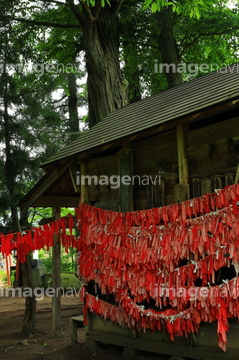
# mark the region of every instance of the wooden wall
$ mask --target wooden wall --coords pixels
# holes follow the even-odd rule
[[[191,179],[196,178],[202,179],[207,177],[208,178],[218,174],[222,175],[228,173],[235,173],[238,161],[238,157],[233,148],[234,143],[239,139],[239,117],[231,119],[188,132],[187,141],[187,151],[189,175]]]
[[[95,159],[91,159],[86,165],[86,170],[88,176],[96,175],[100,177],[102,175],[110,176],[118,174],[118,159],[116,154],[111,156],[103,157]],[[93,203],[102,200],[118,198],[118,189],[113,189],[108,185],[95,185],[93,184],[88,186],[88,201]]]
[[[174,189],[178,176],[177,144],[176,134],[176,130],[164,134],[158,135],[134,144],[133,149],[133,166],[134,174],[138,175],[143,179],[145,175],[152,176],[152,179],[160,175],[162,191],[162,205],[169,204],[174,202]],[[147,195],[147,191],[146,186],[135,183],[134,188],[134,208],[139,210],[151,207]]]
[[[186,135],[186,153],[188,168],[188,176],[190,188],[190,197],[199,196],[206,192],[212,191],[221,184],[222,187],[233,182],[233,176],[235,175],[239,157],[233,148],[236,141],[239,140],[239,117],[208,125],[204,122],[204,127],[200,122],[197,124],[189,125]],[[179,175],[177,141],[177,130],[175,129],[163,134],[153,136],[130,145],[133,152],[133,174],[139,176],[141,181],[141,185],[136,177],[133,188],[134,210],[139,210],[171,204],[175,202],[175,186],[179,181]],[[88,175],[105,175],[109,176],[119,174],[119,154],[89,160],[86,166]],[[120,194],[119,189],[112,189],[110,185],[90,185],[88,188],[89,198],[89,202],[93,204],[96,202],[108,199],[120,199]],[[156,185],[146,186],[142,181],[147,176],[151,176],[153,181],[157,175]]]

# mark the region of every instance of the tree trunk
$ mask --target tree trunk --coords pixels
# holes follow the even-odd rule
[[[34,289],[32,281],[31,270],[31,255],[26,256],[26,262],[22,264],[21,263],[21,268],[23,279],[23,287],[26,288],[30,288],[32,292],[32,296],[27,296],[25,299],[25,313],[23,323],[22,334],[29,336],[35,333],[36,308],[36,300],[33,289]]]
[[[141,89],[140,78],[139,61],[138,57],[139,57],[137,45],[137,39],[135,36],[138,30],[137,28],[138,24],[136,19],[138,14],[137,11],[137,7],[130,5],[132,6],[124,6],[122,9],[122,17],[124,20],[125,27],[124,28],[124,33],[122,37],[123,55],[125,65],[124,66],[124,73],[128,82],[128,94],[129,102],[132,103],[141,100]]]
[[[167,82],[168,84],[168,88],[171,88],[182,83],[183,83],[183,77],[181,72],[174,72],[173,69],[177,69],[179,64],[179,59],[177,45],[174,36],[174,32],[172,24],[172,9],[169,7],[161,10],[160,12],[156,14],[159,26],[161,28],[161,32],[159,40],[160,49],[162,54],[163,64],[173,64],[174,66],[169,68],[169,72],[166,73]]]
[[[6,68],[2,76],[2,83],[4,87],[4,97],[3,95],[4,109],[3,117],[4,123],[4,131],[5,153],[6,160],[5,161],[5,169],[6,185],[8,190],[11,212],[11,221],[12,229],[13,233],[21,231],[19,221],[15,195],[16,193],[16,170],[13,164],[12,148],[11,139],[11,118],[9,114],[9,106],[10,102],[8,92],[9,94],[9,78],[6,72]],[[28,335],[32,334],[35,330],[35,325],[36,303],[35,296],[26,297],[26,307],[22,333]],[[24,287],[28,287],[33,290],[32,284],[31,273],[31,260],[29,256],[26,262],[21,266],[23,273],[23,279]],[[6,61],[7,64],[7,58]]]
[[[95,7],[90,8],[85,3],[82,7],[82,11],[77,13],[76,6],[72,10],[82,26],[82,32],[84,43],[84,48],[86,56],[86,64],[88,75],[87,83],[88,87],[89,121],[89,127],[93,126],[117,109],[123,107],[127,102],[127,97],[119,61],[119,41],[117,29],[117,7],[121,1],[112,3],[110,7],[107,3],[104,8],[100,8],[99,2]],[[99,9],[97,12],[97,5]]]
[[[141,89],[138,64],[136,43],[131,42],[127,41],[123,41],[124,54],[125,64],[124,71],[126,75],[127,80],[129,83],[128,87],[128,91],[129,103],[133,103],[138,101],[141,100]]]

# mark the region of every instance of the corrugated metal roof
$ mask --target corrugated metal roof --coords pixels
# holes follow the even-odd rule
[[[239,62],[235,64],[179,85],[175,87],[121,108],[111,114],[88,131],[82,133],[79,137],[42,165],[45,165],[76,154],[133,134],[181,117],[234,98],[239,97]]]

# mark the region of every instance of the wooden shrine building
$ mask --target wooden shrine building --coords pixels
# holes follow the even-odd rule
[[[86,203],[92,206],[103,209],[124,212],[162,207],[213,192],[239,181],[239,62],[212,73],[187,82],[165,91],[119,109],[89,130],[84,132],[74,141],[42,165],[45,175],[18,204],[23,212],[30,207],[78,207],[80,203]],[[91,339],[167,354],[177,355],[179,351],[182,356],[204,359],[211,358],[212,350],[217,359],[236,359],[239,349],[238,341],[239,327],[233,319],[228,338],[227,353],[222,352],[217,346],[216,334],[211,335],[211,329],[217,327],[212,324],[203,324],[203,329],[195,339],[176,338],[174,346],[164,333],[156,334],[149,333],[132,335],[130,330],[103,320],[90,313],[89,334]],[[126,181],[119,183],[123,176]]]

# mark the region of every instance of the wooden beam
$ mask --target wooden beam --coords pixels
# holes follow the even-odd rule
[[[195,147],[200,147],[205,144],[208,144],[226,140],[226,139],[235,138],[239,137],[239,116],[220,122],[220,127],[217,123],[205,126],[201,128],[193,130],[188,132],[187,141],[188,149],[186,150],[195,149]]]
[[[79,183],[78,182],[78,178],[80,174],[80,168],[73,165],[69,167],[69,170],[72,182],[74,189],[74,190],[76,193],[80,193],[81,191],[81,187]]]
[[[60,177],[71,164],[73,160],[70,160],[65,162],[59,166],[42,181],[42,183],[40,179],[39,185],[36,185],[29,194],[30,195],[26,195],[25,200],[24,199],[19,203],[22,213],[24,213],[28,208],[32,206],[32,205],[37,199],[40,196]]]
[[[80,181],[81,194],[80,201],[82,203],[87,203],[88,201],[88,186],[87,184]],[[81,178],[88,174],[87,173],[86,165],[85,163],[81,163],[80,166],[80,176]]]
[[[133,153],[132,149],[125,147],[119,152],[118,158],[118,162],[119,170],[118,172],[120,176],[120,186],[119,190],[120,204],[120,211],[125,212],[129,211],[133,211],[133,181],[132,183],[133,175]],[[127,180],[126,176],[128,176],[128,181],[123,181],[126,183],[122,183],[122,179]]]
[[[54,237],[54,241],[52,251],[52,283],[54,291],[54,295],[52,298],[52,328],[54,336],[59,337],[63,336],[61,329],[61,294],[60,290],[61,286],[61,251],[60,234],[55,234]],[[59,207],[52,208],[52,215],[55,220],[59,219],[61,211]]]
[[[43,196],[39,196],[32,204],[31,207],[78,207],[79,205],[79,195],[78,197],[74,196],[50,196],[44,195],[46,196],[41,195]]]
[[[239,162],[237,168],[237,169],[235,177],[234,183],[237,184],[239,180]]]
[[[186,153],[186,128],[185,124],[179,124],[177,127],[177,140],[178,156],[179,176],[179,183],[188,183],[188,169]]]
[[[177,142],[178,156],[179,178],[179,184],[176,185],[175,190],[175,198],[176,202],[186,201],[189,197],[188,171],[188,167],[186,151],[186,145],[187,125],[185,124],[178,124],[177,127]]]

